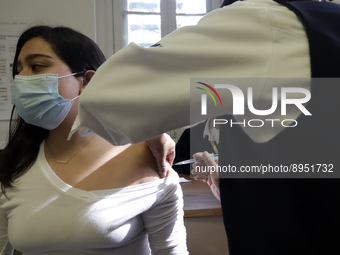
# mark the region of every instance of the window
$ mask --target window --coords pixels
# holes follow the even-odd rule
[[[213,9],[218,8],[221,4],[222,0],[117,0],[113,0],[113,21],[115,52],[131,42],[134,42],[144,47],[149,47],[157,42],[163,37],[177,28],[184,26],[196,24],[202,16]]]
[[[147,47],[156,43],[163,37],[178,28],[188,25],[195,25],[201,17],[208,12],[221,6],[223,0],[95,0],[95,7],[96,16],[95,21],[95,39],[107,58],[109,57],[132,41],[142,46]],[[170,136],[177,142],[184,128],[169,132]]]

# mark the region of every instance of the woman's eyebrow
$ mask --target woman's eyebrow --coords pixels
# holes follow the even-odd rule
[[[36,58],[40,57],[45,58],[52,59],[52,57],[48,55],[44,54],[32,54],[28,55],[25,59],[25,62],[27,62],[31,61]],[[22,64],[20,60],[18,60],[16,66],[19,67],[17,66],[22,66]]]
[[[28,62],[34,59],[35,58],[39,57],[52,59],[52,57],[48,55],[42,54],[31,54],[27,56],[25,60]]]

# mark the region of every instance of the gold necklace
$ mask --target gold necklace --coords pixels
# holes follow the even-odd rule
[[[68,161],[70,161],[77,155],[85,148],[87,147],[94,138],[93,136],[82,148],[73,155],[67,160],[56,160],[55,162],[59,164],[66,164],[70,162]]]

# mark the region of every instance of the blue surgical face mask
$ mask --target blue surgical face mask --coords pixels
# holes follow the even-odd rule
[[[70,110],[73,103],[79,96],[72,99],[65,99],[58,93],[58,81],[59,79],[78,74],[78,72],[64,76],[58,77],[58,74],[42,74],[30,76],[24,76],[16,75],[13,83],[12,100],[17,109],[19,115],[23,118],[25,122],[43,128],[50,130],[54,129],[60,125],[60,124],[65,118]]]

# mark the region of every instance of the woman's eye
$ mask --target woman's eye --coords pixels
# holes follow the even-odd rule
[[[38,71],[38,70],[43,68],[46,66],[39,64],[33,64],[31,67],[33,71]]]

